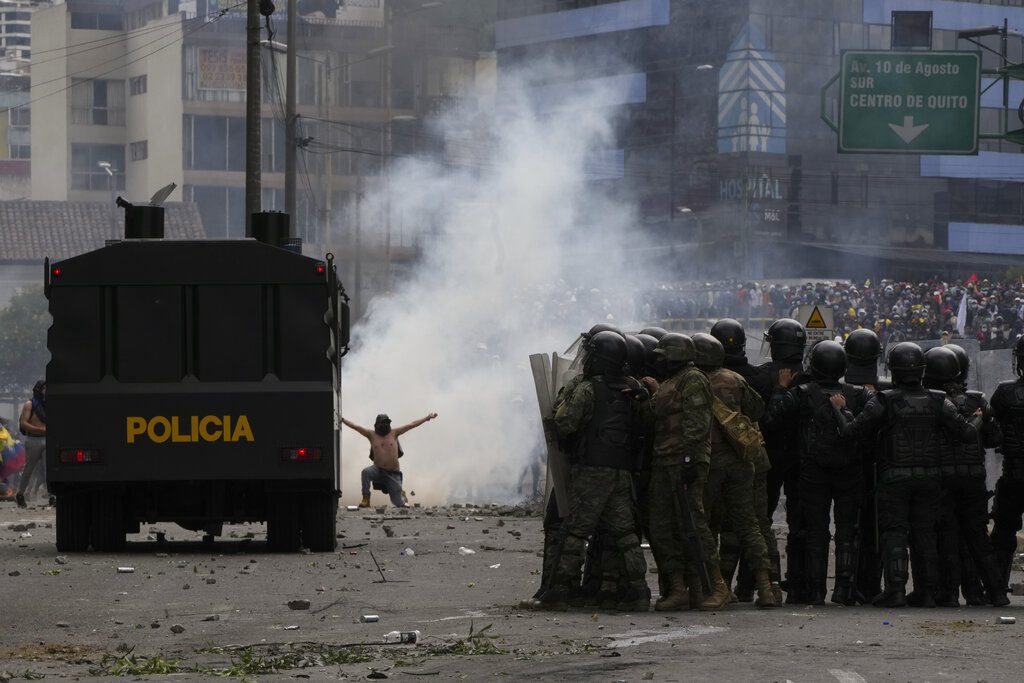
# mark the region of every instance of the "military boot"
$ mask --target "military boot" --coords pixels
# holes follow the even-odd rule
[[[877,607],[897,608],[906,606],[906,583],[909,577],[909,554],[906,547],[892,547],[887,550],[884,568],[885,590],[873,599],[872,604]],[[928,592],[922,588],[922,594]]]
[[[849,578],[837,578],[834,587],[830,602],[837,604],[852,606],[856,604],[857,600],[854,596],[854,590],[851,582]]]
[[[784,601],[784,597],[781,585],[781,559],[778,551],[769,553],[769,561],[771,566],[770,571],[770,577],[772,586],[772,590],[777,605],[782,605]]]
[[[776,601],[768,569],[760,569],[755,572],[755,583],[757,587],[757,598],[755,605],[759,608],[763,609],[776,607],[779,603]]]
[[[720,569],[717,564],[709,563],[708,566],[712,581],[712,594],[706,597],[699,607],[703,611],[710,611],[719,610],[725,607],[730,602],[732,594],[731,590],[722,577]]]
[[[977,565],[978,572],[984,585],[988,600],[994,607],[1003,607],[1010,604],[1010,600],[1007,594],[1007,588],[1006,584],[1002,579],[1002,575],[997,566],[994,556],[988,555],[987,557],[983,557]]]
[[[667,575],[668,593],[662,596],[655,602],[655,611],[676,611],[688,609],[691,600],[689,592],[687,590],[686,581],[683,572],[673,572]]]
[[[642,585],[634,586],[630,586],[623,592],[619,593],[619,599],[614,609],[621,612],[647,612],[650,608],[651,590],[645,583]]]
[[[539,610],[554,611],[568,611],[571,605],[575,592],[572,588],[562,585],[555,585],[545,591],[536,602],[534,608]]]
[[[358,507],[362,508],[366,508],[370,507],[370,495],[364,495],[361,501],[358,506]]]

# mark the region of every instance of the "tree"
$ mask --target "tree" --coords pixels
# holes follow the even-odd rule
[[[7,307],[0,311],[0,392],[11,393],[23,393],[28,391],[36,381],[44,376],[49,356],[46,346],[47,330],[51,323],[46,300],[41,286],[25,287],[12,297]]]

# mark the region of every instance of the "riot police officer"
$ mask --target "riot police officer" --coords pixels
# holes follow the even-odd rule
[[[859,443],[859,458],[862,468],[864,493],[860,510],[857,549],[858,560],[855,573],[856,595],[859,601],[866,602],[881,592],[882,563],[878,541],[876,513],[877,507],[875,498],[877,481],[877,448],[875,439],[867,439]],[[880,391],[892,388],[892,383],[878,377],[878,360],[882,352],[881,344],[874,330],[862,328],[851,332],[843,343],[847,359],[847,368],[844,378],[844,382],[865,387],[869,397]]]
[[[562,523],[549,588],[540,596],[538,606],[544,609],[566,610],[578,594],[578,579],[583,561],[584,544],[601,522],[605,525],[623,559],[623,569],[629,588],[629,595],[623,596],[619,609],[647,611],[651,595],[646,583],[646,564],[639,546],[632,493],[632,478],[638,455],[637,438],[640,428],[633,397],[623,390],[639,395],[638,386],[623,374],[627,359],[626,341],[621,334],[604,330],[584,341],[583,377],[546,426],[554,430],[560,440],[573,442],[570,515]]]
[[[994,522],[991,538],[997,561],[1004,583],[1008,583],[1013,557],[1017,547],[1016,533],[1022,528],[1022,515],[1024,511],[1024,336],[1015,343],[1012,354],[1012,367],[1017,379],[1005,381],[999,384],[992,396],[991,407],[1002,432],[1002,443],[999,450],[1002,456],[1002,473],[997,483],[992,515]]]
[[[831,395],[843,395],[847,409],[856,416],[867,402],[867,392],[861,387],[839,382],[846,371],[847,361],[842,345],[833,341],[821,341],[812,348],[809,359],[810,381],[790,389],[788,385],[791,378],[789,370],[781,370],[777,389],[769,404],[769,422],[794,418],[798,421],[800,434],[800,499],[806,546],[807,603],[821,606],[825,603],[830,533],[830,514],[834,502],[835,540],[835,584],[831,602],[848,605],[855,604],[852,581],[856,567],[856,544],[863,484],[857,444],[850,445],[841,440],[830,401]]]
[[[786,518],[788,529],[786,548],[787,560],[786,603],[802,603],[806,600],[804,542],[800,510],[798,432],[796,419],[784,419],[770,423],[762,421],[762,431],[771,466],[767,479],[768,489],[767,507],[770,515],[774,513],[784,489],[786,497]],[[800,384],[808,378],[802,373],[803,356],[807,338],[803,326],[795,320],[784,318],[776,321],[765,331],[764,336],[770,347],[771,361],[760,367],[768,374],[772,386],[777,384],[780,370],[788,370],[794,375],[794,384]]]
[[[541,582],[539,588],[531,598],[521,601],[519,606],[531,608],[538,606],[540,597],[550,586],[552,571],[559,545],[559,536],[563,519],[560,514],[555,495],[549,495],[543,521],[544,541]],[[587,354],[586,343],[598,333],[608,331],[622,336],[621,332],[617,327],[604,323],[599,323],[594,325],[587,331],[580,334],[577,341],[574,345],[577,355],[573,362],[573,367],[582,368]],[[559,391],[552,409],[557,410],[573,392],[585,376],[580,372],[573,376]],[[572,445],[567,442],[560,442],[559,447],[563,452]],[[550,433],[552,429],[550,423],[545,423],[545,431]],[[565,482],[567,491],[571,482]]]
[[[773,390],[770,374],[766,368],[751,365],[746,358],[746,332],[739,322],[730,318],[724,318],[717,321],[710,329],[710,334],[722,344],[725,353],[723,366],[739,375],[759,394],[766,404],[770,400]],[[754,461],[753,495],[758,527],[766,545],[770,566],[770,577],[777,604],[782,603],[781,580],[781,562],[776,537],[772,525],[774,509],[769,510],[767,478],[772,465],[765,451]],[[721,519],[720,540],[720,557],[723,576],[728,584],[732,582],[733,568],[738,564],[738,570],[735,594],[739,602],[752,602],[755,586],[754,576],[741,554],[738,537],[733,529],[727,515],[719,515]]]
[[[939,499],[941,492],[937,433],[944,428],[952,437],[965,442],[976,438],[981,421],[980,412],[967,421],[941,392],[926,390],[921,383],[925,368],[925,356],[919,346],[910,342],[901,342],[890,351],[887,362],[895,387],[874,395],[858,416],[851,421],[848,414],[838,409],[834,413],[841,426],[841,436],[845,439],[859,440],[883,433],[879,455],[878,508],[884,564],[885,590],[873,601],[876,606],[901,607],[906,605],[906,583],[909,577],[909,533],[911,529],[922,561],[923,606],[934,605],[933,597],[938,583],[936,532]],[[829,399],[837,409],[845,406],[844,396],[837,394]]]
[[[981,428],[976,438],[964,443],[947,438],[940,442],[942,496],[938,532],[938,550],[940,562],[940,589],[935,603],[946,608],[959,606],[958,597],[962,580],[962,568],[960,556],[960,537],[965,541],[990,601],[997,607],[1009,604],[1005,584],[998,569],[987,531],[988,509],[988,493],[986,488],[985,445],[995,446],[998,439],[998,428],[995,424],[987,401],[981,392],[961,390],[961,365],[955,353],[946,347],[935,347],[926,352],[925,387],[945,392],[963,417],[970,417],[980,410],[982,414]]]

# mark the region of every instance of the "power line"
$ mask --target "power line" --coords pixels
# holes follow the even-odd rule
[[[24,103],[1,109],[0,114],[6,113],[12,110],[22,108],[71,89],[99,79],[103,76],[110,74],[149,57],[171,46],[197,31],[218,21],[227,14],[230,8],[219,11],[219,16],[189,31],[183,32],[181,36],[139,57],[95,75],[83,78],[77,82],[54,91],[31,99]],[[101,62],[99,66],[124,57],[131,53],[152,45],[158,41],[154,40],[150,43],[131,50],[117,58]],[[79,75],[85,71],[75,73],[38,84],[43,85],[57,81],[62,81],[74,76]]]

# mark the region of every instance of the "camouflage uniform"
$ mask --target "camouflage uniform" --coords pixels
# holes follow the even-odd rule
[[[710,465],[710,433],[713,414],[710,384],[706,376],[697,368],[690,366],[683,369],[662,383],[653,400],[655,426],[651,476],[648,496],[650,540],[659,575],[685,571],[690,576],[700,573],[696,558],[687,558],[678,494],[683,487],[685,467],[693,468],[693,481],[689,484],[687,494],[707,561],[717,561],[717,550],[706,521],[702,493]],[[688,456],[689,466],[683,463]]]
[[[765,542],[758,525],[758,516],[755,512],[753,489],[754,464],[741,458],[726,438],[719,425],[713,420],[711,430],[711,463],[709,476],[704,491],[704,501],[706,509],[715,509],[720,500],[723,504],[723,516],[728,518],[746,557],[748,565],[753,571],[770,568]],[[712,394],[732,410],[737,411],[754,421],[760,418],[764,410],[762,398],[736,373],[723,367],[708,373]]]
[[[587,443],[584,435],[595,416],[595,403],[601,399],[600,392],[613,392],[618,390],[607,386],[603,377],[584,378],[556,411],[554,422],[560,439],[583,438],[584,442],[578,445],[578,461],[574,464],[570,487],[571,508],[569,516],[563,520],[560,532],[560,550],[553,568],[552,586],[575,588],[583,561],[584,544],[601,523],[605,526],[622,556],[622,567],[630,586],[640,591],[646,588],[646,563],[639,546],[633,496],[632,463],[626,462],[606,467],[601,460],[588,463],[588,457],[596,445]],[[636,425],[636,406],[630,405],[629,409],[633,416],[632,425]]]

